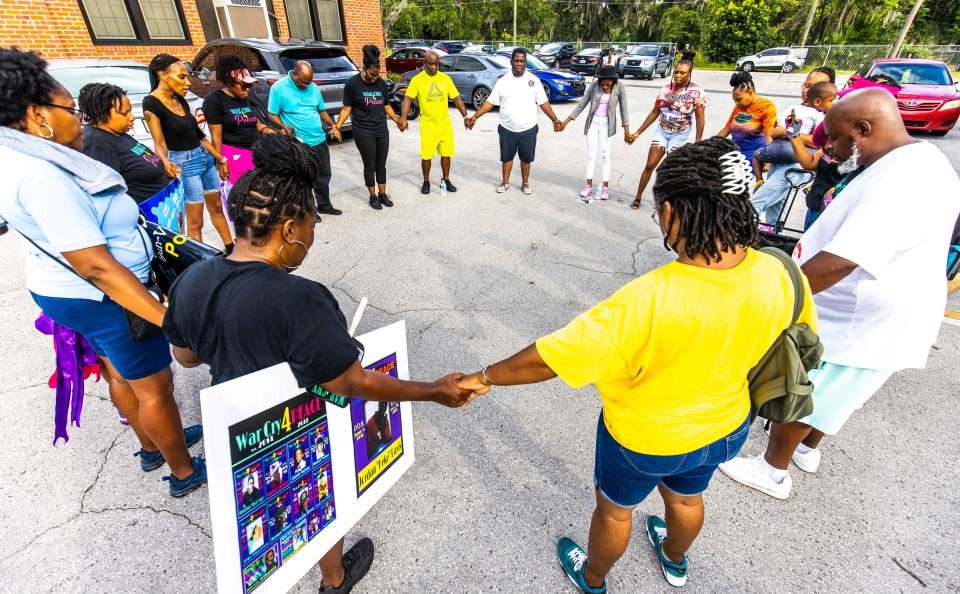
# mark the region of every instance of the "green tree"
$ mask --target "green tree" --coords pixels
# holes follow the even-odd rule
[[[683,48],[687,43],[692,47],[699,47],[701,36],[701,17],[699,13],[679,7],[671,7],[663,14],[660,24],[659,40],[676,43],[678,48]]]
[[[742,0],[737,2],[724,0],[711,0],[707,5],[702,36],[702,50],[708,59],[719,62],[732,62],[742,55],[753,53],[768,45],[772,38],[771,17],[771,9],[769,0]]]

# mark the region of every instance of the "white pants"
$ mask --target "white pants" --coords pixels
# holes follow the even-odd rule
[[[595,116],[586,134],[587,152],[586,179],[593,179],[598,150],[600,158],[603,182],[609,182],[611,174],[611,160],[612,138],[608,134],[608,119]]]

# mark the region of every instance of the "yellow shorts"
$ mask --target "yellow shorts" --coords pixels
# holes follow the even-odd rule
[[[424,160],[431,160],[439,151],[440,157],[450,157],[454,156],[454,138],[452,129],[435,131],[421,128],[421,158]]]

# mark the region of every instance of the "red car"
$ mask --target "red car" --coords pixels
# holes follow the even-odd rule
[[[921,59],[878,59],[866,64],[850,77],[846,84],[847,88],[860,78],[880,74],[887,75],[902,86],[897,98],[899,109],[907,129],[929,131],[936,136],[944,136],[956,125],[960,114],[960,86],[954,81],[948,68],[942,61]]]
[[[409,71],[417,69],[424,65],[426,53],[432,48],[415,47],[411,47],[398,50],[386,58],[386,66],[389,73],[402,74]],[[441,50],[437,49],[433,49],[441,58],[449,54]]]

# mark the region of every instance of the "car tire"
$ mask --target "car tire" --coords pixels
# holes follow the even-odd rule
[[[548,103],[552,100],[551,94],[551,89],[549,85],[545,82],[541,81],[543,88],[543,89],[546,94]]]
[[[618,79],[623,79],[625,75],[621,72],[618,72]]]
[[[471,96],[471,103],[475,111],[480,109],[480,108],[489,96],[490,92],[486,87],[477,87],[473,92]]]
[[[420,110],[419,106],[418,101],[414,100],[411,104],[408,113],[408,120],[414,120],[418,118],[420,114]]]
[[[667,74],[667,72],[665,68],[660,74],[661,79],[662,78],[666,78]]]
[[[745,72],[752,72],[754,68],[754,64],[752,62],[748,61],[744,62],[739,69]]]
[[[782,70],[783,73],[789,73],[793,72],[796,68],[796,65],[790,62],[786,62],[783,67]]]
[[[649,80],[653,80],[655,75],[654,71],[651,71],[649,75],[646,77],[648,81]]]

